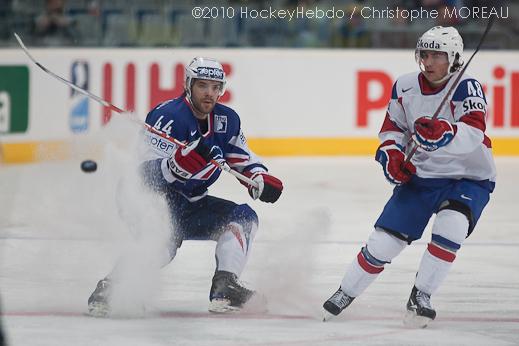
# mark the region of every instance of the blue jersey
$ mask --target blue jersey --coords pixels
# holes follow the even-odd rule
[[[217,103],[203,127],[196,118],[186,97],[182,95],[181,97],[169,100],[158,105],[147,114],[146,123],[155,128],[184,143],[188,143],[202,137],[204,145],[211,147],[215,145],[220,147],[229,166],[239,172],[249,171],[254,172],[267,170],[259,158],[248,148],[246,139],[242,132],[240,118],[234,110],[224,105]],[[147,131],[146,135],[148,146],[144,168],[146,181],[156,187],[161,188],[165,186],[183,195],[190,201],[195,201],[204,197],[207,193],[207,188],[215,182],[220,174],[220,170],[210,163],[203,169],[185,182],[176,180],[167,168],[166,160],[170,158],[177,149],[176,145],[155,134]]]

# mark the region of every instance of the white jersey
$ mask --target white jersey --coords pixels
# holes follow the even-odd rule
[[[485,135],[486,125],[486,114],[487,104],[481,83],[469,76],[463,75],[449,101],[447,101],[439,114],[439,118],[446,119],[457,127],[457,131],[453,139],[449,144],[434,151],[429,152],[419,148],[411,162],[416,166],[417,176],[424,178],[447,178],[458,179],[465,178],[473,180],[495,180],[496,171],[491,149],[491,140]],[[400,76],[393,86],[392,93],[385,119],[379,137],[382,143],[388,140],[393,140],[406,149],[407,153],[411,150],[410,139],[414,130],[414,122],[420,117],[433,115],[454,81],[456,74],[441,88],[433,90],[426,83],[425,78],[421,72],[415,72]]]

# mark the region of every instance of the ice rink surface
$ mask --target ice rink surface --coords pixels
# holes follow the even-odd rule
[[[99,161],[100,170],[92,175],[79,171],[80,160],[0,167],[0,283],[4,324],[10,345],[223,345],[494,345],[519,345],[519,186],[518,182],[519,158],[497,158],[498,178],[496,190],[475,231],[461,249],[449,276],[431,301],[439,314],[427,329],[406,329],[401,322],[420,259],[430,237],[430,224],[421,240],[408,247],[348,309],[332,321],[322,323],[321,305],[338,287],[346,266],[356,255],[371,231],[374,222],[392,191],[378,164],[371,158],[278,158],[266,160],[272,173],[283,179],[286,190],[277,204],[269,205],[250,200],[246,191],[234,178],[224,174],[211,190],[211,194],[250,204],[260,216],[260,227],[251,257],[241,279],[268,297],[270,312],[214,315],[207,312],[208,293],[214,268],[214,242],[184,242],[173,262],[156,274],[141,268],[140,261],[154,251],[144,240],[137,243],[118,215],[115,194],[118,176],[124,168],[115,149]],[[111,319],[98,319],[85,316],[87,299],[99,279],[106,275],[119,256],[129,251],[135,254],[127,290],[121,293],[121,316]],[[153,235],[164,221],[157,220],[155,201],[141,201],[139,193],[129,193],[122,202],[132,205],[134,219],[145,232]],[[147,309],[144,317],[135,312],[134,305],[145,302]]]

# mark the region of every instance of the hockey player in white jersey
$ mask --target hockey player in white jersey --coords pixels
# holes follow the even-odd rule
[[[150,155],[142,165],[142,175],[147,186],[165,197],[173,221],[171,243],[166,245],[167,259],[172,260],[184,240],[216,240],[216,268],[209,294],[209,312],[224,312],[240,310],[256,293],[241,285],[238,279],[246,264],[258,225],[258,216],[248,204],[239,204],[208,194],[208,189],[219,177],[221,169],[213,164],[211,160],[227,162],[231,168],[255,181],[259,187],[246,186],[251,197],[267,203],[275,203],[282,193],[283,187],[282,181],[270,174],[260,158],[249,149],[241,128],[240,117],[233,109],[217,102],[225,90],[226,78],[222,65],[214,59],[196,57],[185,68],[185,91],[178,97],[161,103],[149,112],[146,119],[147,124],[187,145],[183,148],[168,142],[155,133],[149,132],[146,141]],[[109,316],[112,281],[118,270],[114,269],[110,275],[99,281],[95,290],[88,300],[89,314],[101,317]]]
[[[381,143],[376,153],[376,160],[381,164],[385,176],[395,187],[392,195],[381,213],[367,242],[347,269],[339,288],[323,305],[328,317],[337,315],[367,288],[393,259],[411,242],[420,239],[431,216],[436,214],[432,230],[432,237],[422,257],[407,305],[405,324],[423,327],[437,316],[430,300],[446,277],[464,241],[472,232],[494,188],[496,172],[491,150],[491,141],[485,134],[485,123],[487,104],[482,85],[475,79],[467,75],[463,75],[452,95],[435,120],[431,118],[451,86],[463,63],[463,40],[455,28],[438,26],[426,31],[418,41],[414,56],[421,70],[401,76],[393,85],[391,98],[379,136]],[[410,162],[406,162],[406,156],[416,144],[419,148]]]

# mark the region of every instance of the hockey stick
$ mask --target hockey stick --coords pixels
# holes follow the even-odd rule
[[[492,26],[495,18],[496,17],[492,16],[491,17],[488,22],[485,30],[474,52],[462,69],[458,74],[456,78],[446,94],[445,95],[440,104],[432,116],[432,120],[434,120],[438,117],[440,112],[449,98],[451,94],[457,86],[459,81],[472,60],[476,54],[480,49],[480,48]],[[416,143],[412,142],[414,145],[402,166],[403,168],[409,162],[410,162],[412,158],[418,149],[420,147]]]
[[[156,134],[170,142],[182,147],[187,145],[176,139],[131,115],[131,113],[120,108],[94,94],[91,93],[81,88],[49,70],[35,59],[31,55],[21,39],[15,32],[14,35],[20,46],[28,57],[33,62],[46,73],[72,88],[77,91],[94,100],[113,111],[120,114],[126,114],[128,119],[145,127],[147,131]],[[231,174],[240,180],[255,188],[260,188],[257,182],[232,169],[225,161],[222,163],[212,159],[209,161],[214,165]]]

